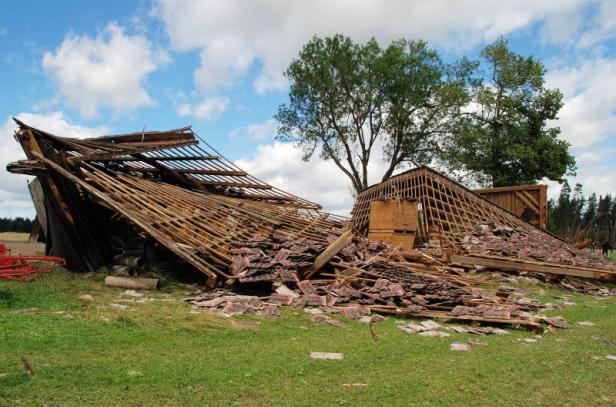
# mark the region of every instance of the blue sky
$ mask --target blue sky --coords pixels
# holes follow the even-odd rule
[[[288,86],[281,73],[311,35],[346,34],[361,42],[374,35],[382,44],[397,38],[423,38],[449,61],[465,55],[476,59],[481,48],[503,34],[516,52],[541,58],[548,69],[547,86],[561,88],[566,100],[558,123],[578,160],[578,175],[570,181],[583,183],[587,192],[616,193],[616,3],[598,0],[518,1],[503,2],[474,0],[446,1],[361,0],[251,1],[226,0],[94,1],[5,1],[0,20],[0,78],[0,216],[33,215],[24,177],[6,174],[5,163],[21,157],[20,149],[11,137],[14,127],[9,118],[18,115],[31,124],[62,135],[81,137],[105,133],[168,129],[192,124],[195,131],[226,156],[268,182],[315,201],[336,212],[345,213],[353,204],[347,180],[331,164],[313,160],[304,164],[297,149],[274,141],[275,124],[271,117],[287,97]],[[382,170],[383,163],[377,160],[370,165],[374,181]],[[558,186],[550,182],[551,195],[558,193]]]

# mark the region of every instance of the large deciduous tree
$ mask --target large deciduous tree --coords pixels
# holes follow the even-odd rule
[[[303,148],[306,161],[318,150],[323,159],[330,160],[350,179],[355,190],[359,192],[368,186],[368,164],[376,146],[382,146],[388,166],[381,180],[387,180],[401,164],[408,163],[416,165],[428,163],[438,156],[445,137],[450,131],[463,106],[469,102],[467,81],[475,65],[464,59],[455,64],[447,64],[442,61],[437,52],[428,48],[426,42],[401,40],[392,42],[384,49],[373,39],[364,44],[356,44],[348,37],[338,35],[326,38],[315,37],[306,44],[287,69],[286,74],[291,83],[288,103],[281,105],[275,117],[279,121],[278,140],[293,141]]]
[[[560,132],[558,127],[550,126],[550,121],[555,120],[562,105],[562,96],[559,90],[544,88],[545,69],[540,61],[532,57],[524,57],[511,51],[506,40],[501,38],[482,50],[483,65],[477,76],[479,80],[472,90],[472,101],[467,108],[466,120],[458,121],[458,132],[450,141],[448,152],[448,162],[452,168],[465,171],[484,186],[500,186],[533,183],[545,177],[561,181],[564,175],[572,173],[575,169],[575,160],[569,152],[569,144],[557,138]]]

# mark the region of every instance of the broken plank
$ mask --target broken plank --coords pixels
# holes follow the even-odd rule
[[[486,318],[478,316],[464,315],[454,316],[447,312],[431,311],[422,311],[414,313],[404,311],[401,309],[391,309],[386,307],[376,306],[371,306],[370,308],[372,312],[394,315],[404,317],[414,317],[450,320],[473,322],[480,322],[497,325],[506,325],[525,328],[537,331],[543,331],[543,326],[537,322],[524,319],[502,319]]]
[[[509,270],[522,271],[534,273],[561,275],[607,280],[616,278],[616,273],[605,270],[575,267],[575,266],[530,262],[523,261],[518,259],[514,260],[489,257],[465,256],[452,254],[451,257],[451,262],[468,266],[479,266]]]
[[[307,270],[306,279],[310,278],[312,276],[322,268],[326,264],[330,261],[332,257],[336,255],[341,250],[350,242],[353,236],[352,230],[348,230],[338,237],[338,239],[326,248],[316,259],[312,266]]]

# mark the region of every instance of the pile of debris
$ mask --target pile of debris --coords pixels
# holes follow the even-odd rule
[[[598,268],[616,271],[616,264],[602,257],[588,254],[538,229],[514,228],[494,222],[484,222],[477,225],[474,231],[464,233],[458,240],[462,248],[470,255],[493,255],[568,265],[579,267]]]
[[[273,234],[269,237],[254,238],[249,241],[238,242],[229,250],[233,255],[232,272],[240,283],[271,283],[272,293],[263,297],[205,293],[190,300],[194,306],[216,309],[224,313],[260,313],[276,316],[279,306],[311,308],[357,320],[373,313],[488,322],[520,326],[537,327],[537,321],[531,314],[542,308],[540,303],[514,298],[508,290],[493,292],[476,287],[482,280],[467,274],[462,270],[447,266],[438,260],[420,252],[399,250],[380,243],[356,237],[342,246],[319,272],[319,278],[308,279],[319,254],[326,251],[327,245],[304,238],[293,241]],[[335,242],[340,236],[330,235],[329,241]]]

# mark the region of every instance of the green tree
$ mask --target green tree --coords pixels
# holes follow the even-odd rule
[[[481,184],[487,186],[501,186],[533,183],[545,177],[559,181],[567,174],[572,174],[575,169],[575,160],[568,150],[570,144],[557,138],[561,129],[549,126],[549,121],[555,120],[562,105],[562,95],[558,89],[545,89],[544,84],[545,68],[540,61],[532,57],[524,57],[511,51],[506,40],[501,38],[481,51],[483,71],[479,72],[477,84],[472,91],[472,103],[468,106],[467,117],[459,123],[459,127],[449,146],[448,159],[452,168],[465,171]]]
[[[397,168],[405,163],[416,165],[428,163],[438,156],[446,136],[451,131],[452,117],[458,117],[463,106],[469,102],[467,81],[475,65],[464,59],[453,65],[444,63],[436,51],[428,48],[426,42],[401,40],[392,42],[383,50],[373,38],[365,44],[357,44],[347,37],[338,35],[326,38],[315,37],[306,44],[287,69],[286,76],[291,83],[288,103],[280,106],[275,117],[279,123],[277,139],[296,143],[303,148],[305,161],[318,151],[323,159],[332,161],[350,179],[355,190],[360,191],[368,187],[368,164],[378,140],[383,146],[388,166],[381,180],[387,180]]]

